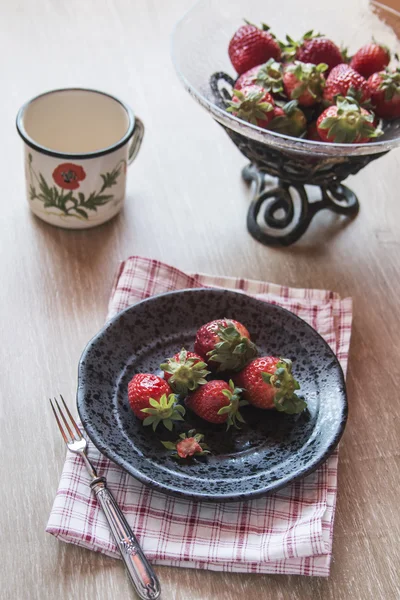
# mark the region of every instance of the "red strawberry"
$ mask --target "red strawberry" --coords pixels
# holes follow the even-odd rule
[[[231,319],[218,319],[201,326],[197,332],[194,347],[196,352],[207,361],[210,368],[214,368],[218,371],[235,370],[239,370],[257,354],[257,349],[254,343],[250,339],[250,335],[247,329],[238,321]]]
[[[382,70],[390,63],[390,52],[387,47],[374,42],[366,45],[359,49],[351,59],[350,66],[356,71],[366,78],[367,78],[373,74]]]
[[[372,93],[371,98],[372,105],[377,116],[387,119],[391,119],[400,118],[400,67],[394,71],[385,70],[374,74],[367,80]]]
[[[313,121],[308,125],[306,138],[309,140],[316,141],[322,141],[319,135],[316,121]]]
[[[205,378],[209,373],[206,364],[198,354],[183,349],[164,363],[159,366],[164,372],[164,378],[169,384],[174,392],[185,395],[190,391],[194,391],[198,386],[207,383]]]
[[[190,395],[186,401],[187,406],[198,416],[211,423],[217,424],[226,423],[228,430],[231,425],[238,428],[237,421],[244,422],[238,408],[248,403],[240,399],[241,388],[236,388],[231,380],[228,385],[228,383],[222,380],[213,380],[208,382]]]
[[[374,115],[363,108],[351,97],[338,97],[336,105],[328,107],[319,117],[317,121],[317,130],[320,137],[323,141],[341,143],[365,143],[376,137],[382,133],[374,124]]]
[[[244,88],[256,85],[258,73],[262,65],[257,65],[239,76],[234,85],[234,89],[238,90],[242,90]]]
[[[370,99],[371,92],[365,78],[348,65],[343,63],[333,68],[326,81],[326,84],[323,96],[324,101],[330,104],[334,104],[336,95],[344,96],[353,95],[361,105]]]
[[[181,434],[176,442],[165,441],[161,441],[165,448],[176,451],[176,454],[172,455],[175,458],[188,458],[194,456],[209,454],[208,446],[203,441],[205,435],[197,433],[195,430],[190,430],[187,434],[185,433]]]
[[[285,112],[281,106],[275,106],[274,109],[274,119],[279,117],[283,117],[285,116]],[[292,101],[295,102],[297,101]]]
[[[328,65],[328,74],[332,68],[343,62],[343,58],[340,49],[334,42],[320,34],[314,34],[313,31],[308,31],[298,43],[288,36],[287,37],[288,44],[285,48],[285,56],[290,59],[296,58],[299,61],[316,65],[323,63]]]
[[[271,409],[276,408],[278,411],[293,414],[302,412],[307,406],[305,401],[297,396],[294,391],[300,388],[298,382],[294,378],[291,372],[292,366],[291,360],[269,356],[265,356],[254,360],[249,364],[234,378],[237,385],[244,386],[243,396],[250,404],[262,409]]]
[[[263,24],[261,29],[251,24],[247,23],[236,31],[229,44],[228,51],[231,62],[238,74],[244,73],[253,67],[264,63],[271,58],[278,60],[281,58],[281,51],[278,43],[275,38],[268,30],[269,28]]]
[[[297,62],[285,66],[283,80],[285,92],[287,96],[290,100],[297,100],[300,106],[311,106],[321,101],[325,83],[325,79],[322,73],[327,70],[327,65],[322,63],[317,66],[310,63]]]
[[[277,106],[274,110],[274,117],[270,123],[268,129],[286,135],[297,137],[301,136],[305,132],[307,125],[306,118],[302,110],[298,108],[298,104],[295,100],[288,103],[282,108]]]
[[[185,413],[184,407],[178,404],[176,398],[167,382],[163,379],[155,375],[146,373],[141,373],[135,375],[128,384],[128,398],[132,410],[137,417],[142,420],[144,425],[152,425],[154,431],[161,421],[167,429],[172,430],[173,421],[178,420],[182,420]]]
[[[258,85],[272,94],[277,94],[283,92],[282,65],[272,58],[263,65],[259,65],[242,74],[237,80],[234,86],[234,89],[241,90],[244,88],[254,85]]]
[[[232,100],[229,104],[227,111],[243,120],[263,128],[266,128],[273,117],[274,101],[271,95],[260,87],[255,85],[239,90],[233,90],[233,95]]]

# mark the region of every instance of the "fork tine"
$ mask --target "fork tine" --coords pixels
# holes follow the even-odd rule
[[[51,399],[49,399],[51,407],[53,412],[60,431],[64,440],[67,445],[69,440],[68,440],[65,434],[65,432],[54,407]]]
[[[66,404],[62,395],[60,394],[61,399],[68,415],[72,424],[76,431],[79,439],[83,438],[82,437],[82,434],[72,415],[69,410],[67,405]]]
[[[71,438],[71,440],[74,440],[75,439],[75,435],[70,426],[63,412],[60,407],[56,398],[54,398],[56,404],[60,415],[61,415],[62,418]]]

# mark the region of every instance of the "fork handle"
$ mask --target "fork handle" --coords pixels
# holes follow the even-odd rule
[[[161,590],[159,582],[150,564],[146,558],[132,530],[113,496],[107,487],[105,477],[97,477],[92,482],[90,486],[95,494],[100,505],[104,513],[117,546],[121,554],[131,580],[138,596],[143,600],[154,600],[160,597]]]

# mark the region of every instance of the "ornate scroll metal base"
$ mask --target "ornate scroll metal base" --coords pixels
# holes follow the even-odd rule
[[[286,246],[293,244],[304,234],[316,213],[321,210],[327,208],[338,214],[354,218],[359,210],[359,204],[356,195],[347,187],[339,183],[333,183],[319,186],[321,196],[320,200],[311,201],[304,186],[298,183],[291,183],[278,179],[275,186],[271,188],[271,178],[261,172],[251,164],[243,169],[242,174],[244,180],[249,183],[255,183],[252,202],[247,215],[247,228],[251,235],[258,241],[265,245]],[[295,210],[294,195],[298,198],[299,209]],[[259,221],[263,221],[262,226]]]

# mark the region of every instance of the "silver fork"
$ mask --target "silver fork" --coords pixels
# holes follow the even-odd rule
[[[50,398],[50,403],[59,428],[68,450],[81,456],[86,466],[92,480],[90,486],[96,497],[104,513],[117,546],[120,552],[135,590],[139,597],[144,600],[154,600],[160,597],[161,591],[159,582],[150,564],[146,558],[133,532],[125,518],[115,499],[107,487],[105,478],[98,476],[94,467],[87,456],[87,443],[71,414],[62,396],[60,395],[65,411],[62,410],[56,398],[54,400],[58,410],[58,414]],[[69,416],[69,422],[65,414],[65,413]]]

